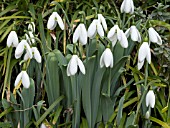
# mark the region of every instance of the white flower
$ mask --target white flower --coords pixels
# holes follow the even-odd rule
[[[121,5],[121,13],[125,13],[123,12],[133,14],[134,12],[134,5],[133,0],[123,0],[122,4]]]
[[[47,128],[45,124],[43,122],[40,127],[41,128]]]
[[[118,40],[123,48],[127,48],[128,46],[128,42],[127,38],[125,34],[122,30],[119,29],[118,25],[114,25],[110,30],[111,31],[109,31],[107,36],[112,43],[112,47],[114,47],[117,41]]]
[[[126,37],[129,38],[127,37],[131,36],[131,38],[134,42],[135,41],[141,42],[141,36],[137,28],[135,27],[137,26],[132,26],[128,29],[127,30],[125,33]]]
[[[149,119],[150,115],[150,112],[148,110],[145,115],[145,118],[148,119]]]
[[[19,84],[20,80],[25,88],[29,88],[30,84],[29,76],[28,75],[26,71],[21,71],[16,78],[15,82],[14,86],[15,84],[15,87]]]
[[[41,63],[41,56],[37,48],[36,47],[32,47],[31,49],[33,57],[38,63]],[[29,59],[30,58],[31,59],[28,52],[27,51],[24,57],[24,59],[25,61]]]
[[[21,57],[24,51],[25,48],[27,53],[28,51],[29,58],[32,58],[32,52],[30,47],[26,40],[22,40],[18,45],[16,48],[15,53],[15,58],[17,59]]]
[[[98,19],[99,21],[102,25],[106,33],[107,30],[107,26],[106,21],[102,14],[98,14]]]
[[[28,30],[32,32],[35,32],[35,26],[34,22],[31,22],[28,26]]]
[[[87,31],[84,24],[82,23],[80,24],[79,24],[75,31],[73,35],[73,43],[76,43],[77,41],[78,39],[79,41],[82,45],[85,45],[87,42]]]
[[[18,43],[19,43],[18,38],[18,37],[15,31],[11,31],[8,36],[7,39],[7,46],[9,47],[13,46],[11,47],[17,47]]]
[[[59,26],[63,31],[64,29],[64,24],[61,18],[58,14],[57,12],[53,12],[51,16],[49,18],[47,24],[47,28],[51,30],[53,30],[56,26],[58,22]]]
[[[154,108],[155,104],[155,95],[153,91],[154,90],[149,90],[149,91],[146,96],[146,104],[147,108],[149,106],[152,108]]]
[[[162,40],[158,33],[157,33],[151,26],[148,31],[149,34],[149,38],[150,42],[157,43],[158,45],[162,45]]]
[[[35,39],[33,38],[35,38],[32,32],[30,30],[27,35],[27,32],[25,35],[26,39],[30,45],[35,43]]]
[[[142,42],[144,43],[140,46],[138,56],[138,69],[139,71],[142,67],[144,63],[145,57],[149,64],[151,63],[151,55],[150,48],[147,42]]]
[[[113,55],[110,49],[111,48],[106,48],[104,52],[102,54],[100,58],[100,65],[101,69],[103,66],[112,68],[113,66]]]
[[[77,68],[78,66],[80,70],[84,75],[85,73],[85,68],[82,61],[79,59],[77,55],[73,55],[68,64],[67,69],[67,76],[75,75],[77,72],[78,68]]]
[[[99,20],[95,19],[94,19],[90,25],[88,29],[88,37],[92,39],[95,37],[97,33],[99,34],[102,39],[104,36],[104,31],[102,26]]]

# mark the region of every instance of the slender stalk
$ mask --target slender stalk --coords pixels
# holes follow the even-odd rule
[[[8,54],[7,66],[6,71],[4,83],[2,95],[2,100],[4,97],[5,89],[7,85],[7,83],[9,72],[10,64],[12,51],[12,49],[14,48],[10,47]],[[10,83],[8,86],[8,90],[10,90]]]
[[[110,98],[110,94],[111,82],[111,68],[109,68],[109,74],[108,87],[108,95]]]
[[[148,71],[148,62],[146,62],[145,74],[145,78],[144,85],[146,87],[143,93],[141,98],[137,107],[137,110],[134,118],[132,124],[134,124],[137,119],[139,111],[140,108],[145,96],[147,92],[148,88],[149,85],[147,85]]]

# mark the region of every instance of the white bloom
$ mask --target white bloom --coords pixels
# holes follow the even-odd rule
[[[153,91],[154,90],[149,90],[149,91],[146,96],[146,104],[147,108],[149,106],[152,108],[154,108],[155,104],[155,95]]]
[[[26,39],[30,45],[35,43],[35,41],[33,33],[30,31],[29,30],[28,34],[26,33],[25,35]]]
[[[127,38],[125,34],[122,30],[119,29],[118,25],[114,25],[110,30],[111,31],[109,31],[107,36],[112,43],[112,47],[114,47],[117,41],[118,40],[123,48],[127,48],[128,46],[128,42]]]
[[[33,57],[38,63],[41,63],[41,56],[37,48],[36,47],[32,47],[31,49]],[[24,59],[25,61],[29,59],[33,59],[31,58],[30,57],[28,52],[26,52],[25,56],[24,54]]]
[[[88,29],[88,37],[92,39],[93,38],[95,37],[97,33],[99,34],[102,39],[104,36],[104,31],[102,26],[99,20],[95,19],[94,19],[90,25]]]
[[[125,13],[123,12],[133,14],[134,12],[134,5],[133,0],[123,0],[122,4],[121,5],[121,13]]]
[[[151,26],[148,31],[149,34],[149,38],[150,42],[157,43],[158,45],[162,45],[162,40],[158,33],[157,33]]]
[[[11,47],[17,47],[18,43],[19,43],[18,38],[18,37],[15,31],[11,31],[8,36],[7,39],[7,46],[9,47],[13,46]]]
[[[150,112],[148,110],[145,115],[145,118],[148,119],[149,119],[150,115]]]
[[[85,68],[83,62],[79,59],[77,55],[73,55],[68,64],[67,69],[67,76],[75,75],[77,72],[78,68],[77,68],[78,66],[80,70],[84,75],[85,73]]]
[[[82,23],[80,24],[79,24],[75,31],[73,35],[73,43],[76,43],[77,41],[78,39],[79,41],[82,45],[85,45],[87,42],[87,31],[84,24]]]
[[[35,32],[35,26],[34,22],[31,22],[28,26],[28,30],[32,32]]]
[[[101,69],[103,66],[107,67],[111,67],[112,69],[113,65],[113,55],[110,49],[111,48],[106,48],[104,52],[102,54],[100,58],[100,65]]]
[[[106,21],[102,14],[98,14],[98,19],[99,21],[102,25],[106,33],[107,30],[107,26]]]
[[[32,52],[30,47],[26,40],[22,40],[18,45],[16,48],[15,53],[15,58],[17,59],[21,57],[24,51],[25,48],[27,53],[28,51],[29,58],[32,58]]]
[[[61,18],[58,14],[57,12],[53,12],[51,16],[49,18],[47,24],[47,28],[51,30],[53,30],[56,26],[58,22],[59,26],[63,31],[64,29],[64,24]]]
[[[43,122],[40,127],[41,128],[47,128],[45,124]]]
[[[135,41],[141,42],[141,36],[137,28],[135,27],[137,26],[132,26],[128,29],[127,30],[125,33],[126,37],[129,38],[127,37],[131,36],[131,38],[134,42]]]
[[[20,80],[25,88],[29,88],[30,84],[29,76],[28,75],[26,71],[21,71],[16,78],[14,86],[15,85],[16,86],[19,84]]]
[[[144,43],[140,46],[138,56],[138,69],[139,71],[142,67],[144,63],[145,57],[149,64],[151,63],[151,54],[149,44],[146,42],[142,42]]]

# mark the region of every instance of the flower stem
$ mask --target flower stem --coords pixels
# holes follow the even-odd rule
[[[4,97],[5,89],[7,85],[7,83],[9,72],[10,64],[12,51],[12,49],[14,48],[10,47],[8,54],[7,66],[6,71],[4,83],[2,95],[2,100]],[[8,86],[8,90],[10,90],[10,83]]]
[[[138,104],[136,113],[132,123],[133,125],[137,119],[139,111],[140,108],[145,96],[147,92],[148,88],[149,85],[147,85],[148,71],[148,62],[146,62],[145,74],[145,78],[144,85],[145,89],[140,100]]]
[[[109,68],[109,72],[108,85],[108,95],[110,98],[110,93],[111,81],[111,68]]]

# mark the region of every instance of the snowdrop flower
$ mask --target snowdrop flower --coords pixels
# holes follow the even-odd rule
[[[153,91],[154,90],[149,90],[146,96],[146,104],[147,108],[149,106],[152,108],[154,108],[155,104],[155,95]]]
[[[11,31],[8,36],[7,39],[7,46],[9,47],[13,46],[11,47],[17,47],[18,43],[19,43],[18,38],[18,37],[15,31]]]
[[[102,54],[100,58],[100,65],[101,69],[103,66],[112,68],[113,66],[113,55],[110,49],[111,48],[106,48],[104,52]]]
[[[114,47],[117,41],[118,40],[123,48],[127,48],[128,46],[128,42],[127,38],[125,34],[122,30],[119,29],[118,25],[114,25],[110,30],[111,31],[109,31],[107,36],[112,43],[112,47]]]
[[[43,122],[40,127],[41,128],[47,128],[45,124]]]
[[[149,38],[150,42],[157,43],[158,45],[162,45],[162,40],[158,33],[157,33],[151,26],[148,31],[149,34]]]
[[[132,26],[128,29],[127,30],[125,33],[126,37],[129,38],[127,37],[131,36],[131,38],[134,42],[135,41],[141,42],[141,36],[137,28],[135,27],[137,26]]]
[[[49,18],[47,24],[47,28],[51,30],[53,30],[56,26],[58,22],[60,28],[63,30],[64,30],[64,24],[61,18],[57,12],[53,12],[51,16]]]
[[[88,37],[92,39],[96,36],[97,32],[102,39],[104,36],[104,31],[102,26],[99,20],[95,19],[94,19],[90,25],[88,29],[88,30],[87,34],[88,32]]]
[[[82,61],[79,59],[77,55],[73,55],[68,64],[67,69],[67,76],[75,75],[77,72],[78,68],[77,68],[78,66],[80,70],[84,75],[85,73],[85,68]]]
[[[15,87],[19,84],[20,80],[25,88],[29,88],[30,84],[29,76],[28,75],[26,71],[21,71],[16,78],[15,82],[14,86],[15,84]]]
[[[134,12],[134,5],[133,0],[123,0],[122,4],[121,5],[121,13],[125,13],[123,12],[133,14]]]
[[[32,47],[31,49],[33,57],[38,63],[41,63],[41,56],[37,48],[36,47]],[[24,59],[25,61],[29,59],[30,58],[31,59],[28,52],[27,51],[24,57]]]
[[[28,30],[32,32],[35,32],[35,26],[34,22],[31,22],[28,26]]]
[[[26,39],[30,45],[35,43],[34,35],[33,35],[32,31],[29,31],[27,35],[27,32],[25,35]]]
[[[84,24],[82,23],[80,24],[79,24],[75,31],[73,35],[73,43],[76,43],[77,41],[78,39],[79,41],[82,45],[85,45],[87,42],[87,31]]]
[[[102,25],[106,33],[107,30],[107,26],[106,21],[102,14],[98,14],[98,19],[99,21]]]
[[[26,40],[22,40],[18,45],[16,48],[15,53],[15,58],[17,59],[21,57],[24,51],[25,48],[27,53],[28,51],[29,58],[32,58],[32,52],[30,47]]]
[[[150,115],[150,112],[148,110],[145,115],[145,118],[148,119],[149,119]]]
[[[145,57],[149,64],[151,63],[151,55],[150,48],[147,42],[143,42],[143,43],[139,49],[138,58],[138,69],[139,71],[142,67],[144,63]]]

